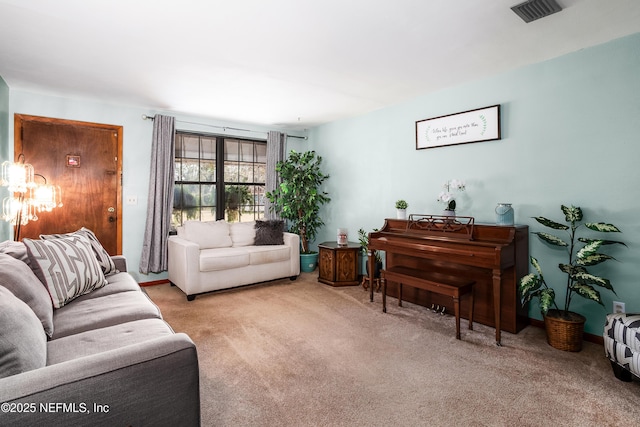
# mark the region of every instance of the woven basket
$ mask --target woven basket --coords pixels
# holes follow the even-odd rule
[[[568,312],[567,316],[563,316],[563,312],[556,310],[549,310],[544,317],[545,326],[548,344],[557,349],[565,351],[580,352],[582,348],[584,325],[586,318],[578,313]]]

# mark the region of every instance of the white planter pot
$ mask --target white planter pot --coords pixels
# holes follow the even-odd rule
[[[406,209],[396,209],[397,213],[397,219],[406,219]]]

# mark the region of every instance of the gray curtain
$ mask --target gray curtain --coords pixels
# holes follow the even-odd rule
[[[167,270],[167,247],[171,221],[174,186],[175,117],[156,115],[154,117],[153,133],[147,214],[142,252],[139,269],[141,273],[146,274],[150,272],[157,273]]]
[[[267,139],[267,154],[266,169],[265,192],[273,191],[279,184],[279,179],[275,169],[277,162],[282,161],[285,157],[285,148],[287,135],[276,131],[269,131]],[[279,219],[277,213],[271,211],[271,204],[268,199],[265,198],[265,219]]]

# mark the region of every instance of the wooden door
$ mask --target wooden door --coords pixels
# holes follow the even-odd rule
[[[68,233],[85,227],[93,231],[109,254],[113,255],[122,253],[121,199],[122,143],[122,126],[99,124],[16,114],[14,122],[14,156],[17,162],[19,155],[24,154],[24,160],[33,166],[37,183],[42,183],[46,177],[47,183],[61,186],[63,206],[52,211],[39,214],[39,219],[22,226],[19,237],[37,238],[41,234]]]

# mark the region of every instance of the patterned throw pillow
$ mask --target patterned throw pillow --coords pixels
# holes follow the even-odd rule
[[[256,232],[255,241],[255,246],[266,245],[284,245],[284,238],[283,234],[284,230],[284,220],[256,220],[255,225]]]
[[[105,250],[96,236],[92,231],[84,227],[72,233],[45,235],[40,235],[40,238],[44,240],[49,240],[64,237],[68,237],[76,235],[83,235],[90,241],[92,249],[101,268],[105,276],[108,276],[119,272],[116,268],[113,260],[106,250]]]
[[[107,281],[101,268],[92,250],[90,242],[86,237],[78,234],[72,236],[56,238],[51,240],[34,240],[25,238],[23,241],[27,248],[32,270],[49,291],[55,308],[59,308],[76,298],[106,285]]]

